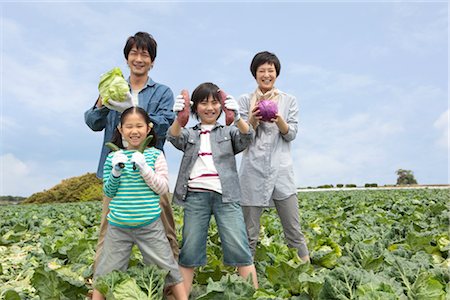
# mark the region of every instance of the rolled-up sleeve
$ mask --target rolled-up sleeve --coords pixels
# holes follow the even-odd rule
[[[168,129],[175,119],[175,115],[172,111],[174,100],[173,92],[168,88],[167,88],[158,101],[158,106],[156,110],[150,112],[149,116],[151,120],[154,124],[154,128],[157,135],[164,138]]]
[[[101,131],[106,127],[107,121],[107,117],[110,111],[107,107],[98,108],[95,106],[86,111],[84,115],[85,119],[85,122],[89,128],[90,128],[94,131]]]
[[[251,125],[250,127],[249,125],[249,131],[246,133],[241,133],[238,128],[234,126],[230,128],[233,128],[230,133],[232,137],[234,154],[237,154],[241,152],[247,148],[250,144],[254,138],[255,132]]]
[[[298,115],[299,111],[296,99],[297,98],[293,97],[291,98],[290,99],[290,103],[289,112],[286,121],[288,125],[288,132],[285,134],[281,134],[281,137],[288,142],[289,142],[293,141],[296,137],[298,130]]]

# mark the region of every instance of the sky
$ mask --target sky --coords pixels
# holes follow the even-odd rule
[[[448,25],[449,5],[447,1],[325,1],[264,1],[202,2],[184,1],[84,2],[29,1],[0,3],[1,23],[1,77],[0,194],[27,197],[34,193],[50,189],[64,179],[96,171],[104,132],[92,132],[84,122],[84,113],[97,100],[99,76],[117,65],[128,76],[123,50],[127,38],[139,31],[148,31],[158,41],[158,51],[154,67],[149,74],[152,79],[170,87],[176,96],[184,87],[190,91],[203,82],[213,82],[236,98],[257,88],[249,69],[251,60],[258,51],[274,52],[281,61],[281,71],[275,85],[279,89],[295,96],[299,107],[299,131],[291,146],[297,187],[313,187],[326,184],[396,184],[398,169],[412,170],[419,184],[449,184],[449,164]],[[170,173],[170,186],[173,191],[182,153],[166,142],[165,151]]]

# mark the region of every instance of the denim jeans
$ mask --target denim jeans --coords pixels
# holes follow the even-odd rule
[[[204,192],[195,192],[189,191],[186,198],[184,212],[183,240],[179,258],[179,264],[185,267],[196,267],[205,265],[207,261],[206,252],[206,247],[209,224],[212,215],[214,215],[218,229],[224,259],[223,264],[230,266],[248,266],[253,264],[253,261],[249,246],[245,225],[241,208],[238,202],[222,203],[222,195],[218,193],[210,191]]]

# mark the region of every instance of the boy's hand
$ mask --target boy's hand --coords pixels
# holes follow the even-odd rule
[[[237,102],[232,95],[227,95],[226,100],[225,98],[224,104],[226,108],[233,111],[235,116],[234,121],[234,122],[238,122],[240,118],[239,107],[238,103]]]
[[[130,161],[136,165],[139,169],[140,173],[143,175],[145,175],[151,172],[154,172],[152,168],[147,164],[144,154],[138,151],[137,151],[133,153],[133,154]]]
[[[175,99],[174,106],[173,105],[173,110],[176,114],[177,113],[183,110],[185,106],[185,102],[183,97],[182,95],[178,95]]]
[[[108,100],[108,103],[103,104],[110,109],[113,110],[115,110],[121,113],[130,107],[135,106],[133,102],[131,93],[129,92],[127,92],[125,100],[122,102],[111,99]]]
[[[124,154],[122,150],[118,150],[120,151],[115,151],[113,156],[112,159],[112,175],[115,177],[120,177],[122,172],[122,169],[121,164],[122,166],[128,161],[128,157]]]

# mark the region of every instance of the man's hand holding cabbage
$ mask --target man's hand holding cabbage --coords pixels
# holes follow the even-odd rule
[[[124,78],[120,68],[116,67],[111,70],[105,73],[100,77],[100,81],[98,87],[100,95],[101,103],[110,109],[115,110],[121,113],[129,107],[134,106],[128,83]]]

